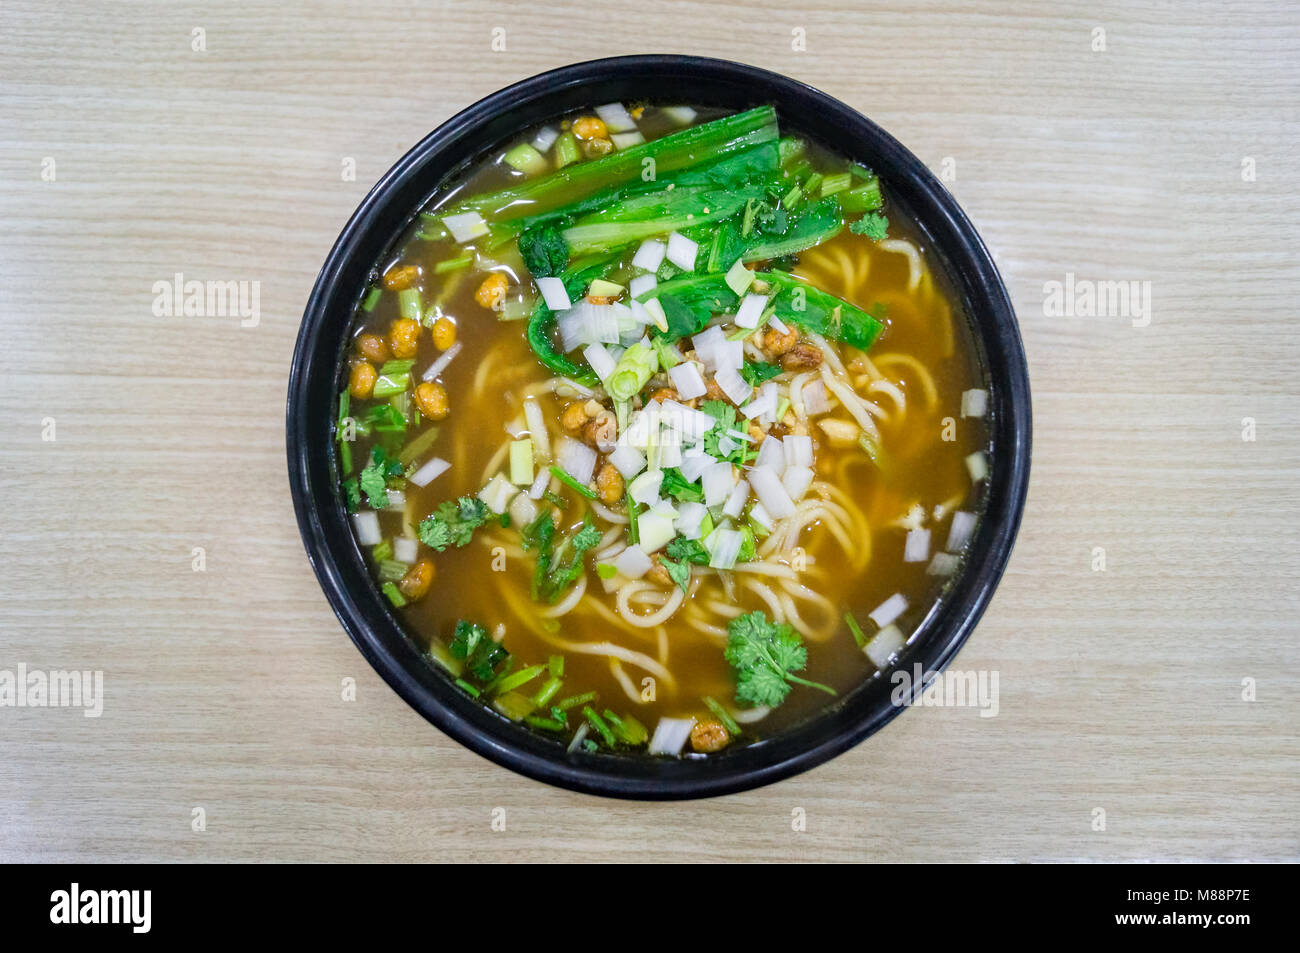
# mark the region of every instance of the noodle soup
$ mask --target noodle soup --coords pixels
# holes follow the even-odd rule
[[[728,115],[685,107],[611,104],[534,128],[466,172],[423,210],[360,295],[335,428],[343,495],[378,584],[439,669],[468,695],[562,747],[667,757],[706,757],[758,740],[814,715],[890,664],[961,566],[988,476],[986,389],[974,343],[907,220],[870,169],[780,129],[770,107]]]

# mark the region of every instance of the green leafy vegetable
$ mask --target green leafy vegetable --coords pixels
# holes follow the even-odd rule
[[[568,165],[550,174],[529,179],[495,192],[473,196],[451,209],[439,210],[438,217],[475,210],[496,222],[532,216],[560,206],[566,198],[595,183],[635,182],[643,174],[646,159],[652,159],[657,176],[715,161],[777,139],[776,111],[770,106],[761,106],[747,111],[693,126],[595,160]]]
[[[490,519],[492,515],[484,502],[476,497],[465,496],[455,501],[445,501],[436,508],[435,512],[421,521],[418,531],[421,541],[440,552],[452,545],[463,547],[470,542],[475,531]]]
[[[449,649],[452,656],[465,662],[467,671],[482,683],[487,683],[496,677],[497,669],[511,656],[502,646],[493,640],[488,632],[483,626],[461,619],[457,623]]]
[[[569,537],[561,536],[557,545],[557,532],[549,510],[540,516],[524,530],[522,542],[524,550],[538,552],[532,587],[532,596],[536,601],[556,602],[583,573],[585,554],[599,543],[601,534],[588,515],[581,528]]]
[[[806,667],[807,653],[800,637],[788,623],[773,623],[761,612],[755,611],[732,620],[728,626],[729,637],[724,657],[733,668],[737,683],[736,699],[740,702],[756,706],[776,707],[783,703],[791,688],[791,683],[812,687],[832,695],[837,693],[828,686],[806,680],[792,674]]]
[[[559,276],[564,271],[569,259],[569,246],[556,224],[544,223],[527,229],[519,236],[519,250],[526,266],[535,278]]]
[[[670,559],[662,557],[658,560],[668,573],[671,579],[682,589],[683,593],[689,594],[689,584],[691,576],[690,564],[683,562],[675,562]]]
[[[663,476],[660,488],[660,494],[664,496],[671,496],[682,502],[701,502],[704,496],[702,486],[687,480],[679,468],[674,467],[663,470]]]
[[[753,386],[757,386],[779,375],[783,371],[780,365],[764,362],[746,362],[741,369],[741,376],[745,381]]]
[[[878,241],[886,237],[889,222],[885,215],[875,212],[866,214],[861,218],[851,224],[849,228],[852,233],[865,236],[873,241]]]
[[[390,503],[387,491],[387,482],[390,477],[401,476],[402,466],[399,460],[389,457],[382,446],[377,445],[372,448],[371,460],[361,472],[359,479],[359,487],[366,495],[370,506],[376,509],[386,509]]]
[[[735,407],[721,400],[707,400],[701,406],[701,410],[715,418],[717,425],[709,430],[704,436],[703,445],[705,452],[717,458],[727,460],[742,466],[749,462],[757,455],[757,451],[751,449],[750,445],[743,441],[733,441],[738,445],[726,454],[722,454],[719,443],[728,430],[737,429],[740,421]]]
[[[707,565],[710,557],[707,551],[699,540],[691,540],[679,535],[667,544],[666,553],[670,559],[701,565]]]
[[[357,477],[351,477],[344,481],[342,485],[346,509],[349,514],[356,513],[362,500]]]

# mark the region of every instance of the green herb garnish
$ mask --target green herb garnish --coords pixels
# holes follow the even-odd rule
[[[456,501],[445,501],[438,506],[434,513],[422,520],[419,527],[419,536],[422,542],[440,552],[446,550],[451,544],[461,548],[470,542],[475,531],[493,516],[486,506],[478,497],[465,496]]]
[[[888,225],[888,218],[882,213],[869,212],[848,227],[853,234],[863,235],[873,241],[879,241],[886,237]]]
[[[755,611],[732,620],[728,626],[729,640],[723,655],[733,668],[737,683],[736,698],[740,702],[756,706],[776,707],[783,703],[791,688],[791,683],[812,687],[832,695],[838,694],[828,686],[800,678],[792,673],[802,670],[807,665],[807,652],[800,637],[788,623],[773,623],[761,612]]]
[[[510,657],[508,652],[499,644],[493,640],[486,629],[476,623],[460,620],[457,624],[449,649],[453,657],[465,661],[468,671],[480,682],[490,682],[496,675],[496,670]]]

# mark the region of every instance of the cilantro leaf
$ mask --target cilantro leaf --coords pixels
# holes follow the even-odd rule
[[[484,503],[476,497],[464,496],[455,501],[445,501],[436,508],[435,512],[421,521],[418,534],[424,543],[440,552],[454,544],[458,548],[466,545],[472,540],[474,532],[491,518],[492,514]]]
[[[879,241],[886,237],[889,221],[883,213],[869,212],[860,219],[849,226],[849,230],[855,234],[863,235],[874,241]]]
[[[704,435],[703,445],[705,452],[712,456],[743,466],[757,455],[757,451],[751,449],[747,442],[738,440],[734,441],[737,445],[728,453],[724,454],[719,447],[719,443],[728,430],[735,430],[740,428],[737,412],[733,406],[721,400],[707,400],[701,406],[701,410],[713,417],[718,423]]]
[[[661,557],[659,561],[674,582],[682,589],[683,593],[688,593],[691,574],[690,564],[683,562],[675,562],[669,559]]]
[[[386,478],[383,467],[378,461],[372,460],[361,472],[359,478],[359,487],[366,495],[370,506],[377,510],[387,509],[390,501],[387,492]],[[382,449],[376,446],[376,452]]]
[[[421,521],[418,530],[420,540],[426,545],[440,552],[445,551],[452,543],[452,536],[448,525],[436,516],[431,516]]]
[[[357,477],[351,477],[344,481],[342,485],[344,493],[346,510],[349,514],[356,513],[362,500]]]
[[[679,535],[667,544],[666,553],[670,559],[701,565],[707,565],[710,557],[707,551],[699,540],[691,540]]]
[[[737,683],[736,698],[740,702],[756,706],[776,707],[783,703],[791,688],[791,683],[812,687],[832,695],[837,693],[830,687],[803,679],[792,673],[802,670],[807,665],[807,652],[800,637],[788,623],[772,623],[762,612],[756,611],[734,618],[728,625],[729,640],[723,656],[733,668]]]
[[[602,537],[600,530],[588,519],[579,530],[570,537],[561,540],[558,546],[554,546],[555,528],[548,511],[530,526],[525,534],[526,549],[534,545],[538,548],[538,561],[533,580],[533,598],[555,603],[584,572],[584,555],[599,543]]]
[[[686,480],[679,468],[668,468],[663,470],[663,478],[660,489],[661,495],[674,497],[678,500],[684,502],[701,502],[703,498],[703,489],[701,485]]]
[[[741,377],[752,386],[757,386],[777,376],[783,371],[780,365],[764,362],[746,362],[741,369]]]
[[[488,682],[495,676],[497,668],[509,658],[509,654],[501,645],[494,641],[483,626],[464,620],[458,620],[449,648],[451,655],[466,662],[468,672],[481,682]]]

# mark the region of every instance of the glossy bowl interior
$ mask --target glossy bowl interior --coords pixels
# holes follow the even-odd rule
[[[448,178],[502,145],[522,130],[575,109],[623,99],[712,105],[737,110],[769,102],[778,109],[782,130],[808,135],[873,168],[881,177],[889,204],[905,206],[966,315],[988,376],[991,476],[982,516],[964,569],[929,613],[895,665],[935,674],[950,662],[981,616],[1006,565],[1024,506],[1030,459],[1030,397],[1026,364],[1013,310],[990,254],[954,199],[919,160],[863,115],[827,95],[782,75],[727,61],[658,55],[606,59],[568,66],[523,81],[483,99],[446,122],[412,149],[376,185],[347,224],[324,264],[305,311],[289,378],[287,440],[292,497],[308,557],[338,618],[368,661],[409,704],[442,730],[483,756],[525,775],[576,790],[616,797],[665,799],[713,796],[769,783],[815,766],[876,732],[902,709],[892,702],[888,673],[879,674],[838,700],[821,715],[773,738],[703,758],[667,759],[605,753],[565,753],[564,746],[523,729],[469,698],[428,662],[373,583],[340,499],[332,448],[332,431],[344,349],[356,306],[373,270],[415,214]]]

